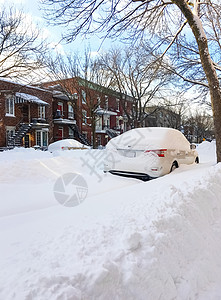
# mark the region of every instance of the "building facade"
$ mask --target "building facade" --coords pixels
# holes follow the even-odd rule
[[[0,82],[0,149],[11,148],[16,146],[31,147],[37,146],[43,148],[47,148],[48,144],[60,140],[70,138],[74,138],[87,145],[104,146],[112,138],[129,129],[127,122],[121,103],[120,95],[113,91],[91,83],[87,86],[80,84],[70,90],[64,90],[60,83],[54,82],[50,82],[37,86],[24,85],[2,79]],[[128,110],[130,110],[132,105],[132,100],[128,95],[126,99]]]
[[[52,99],[52,94],[41,89],[10,82],[6,80],[0,80],[0,147],[7,147],[12,148],[16,146],[31,147],[38,145],[41,147],[47,147],[48,143],[52,140],[52,109],[51,105]]]
[[[125,116],[123,108],[120,94],[112,90],[82,79],[80,78],[73,78],[60,81],[56,81],[44,83],[41,86],[53,92],[53,105],[54,121],[54,132],[54,139],[69,138],[75,138],[88,145],[103,146],[112,138],[129,129],[130,129]],[[127,102],[127,109],[130,110],[132,106],[132,98],[128,96],[124,95],[124,103]]]
[[[146,116],[145,125],[147,127],[166,127],[178,129],[180,130],[181,128],[181,116],[172,110],[167,107],[159,106],[152,106],[146,108],[147,118]]]

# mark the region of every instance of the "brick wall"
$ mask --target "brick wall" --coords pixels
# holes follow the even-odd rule
[[[22,110],[22,104],[15,104],[15,116],[6,116],[6,109],[5,105],[6,101],[6,97],[10,95],[15,95],[16,92],[29,94],[35,96],[44,101],[50,104],[46,106],[46,119],[49,124],[49,140],[51,140],[53,135],[53,129],[52,106],[52,93],[48,91],[41,89],[33,87],[15,83],[4,80],[0,80],[0,147],[6,146],[6,127],[11,126],[16,127],[22,120],[23,113]],[[35,103],[25,103],[24,105],[30,105],[30,118],[38,118],[38,105]],[[32,144],[36,144],[34,132],[32,130],[33,135]]]

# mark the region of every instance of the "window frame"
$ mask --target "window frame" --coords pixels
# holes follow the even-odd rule
[[[15,100],[14,96],[10,96],[6,98],[5,101],[5,116],[14,117],[15,117]]]
[[[38,108],[38,115],[39,119],[44,119],[45,121],[46,117],[46,110],[44,105],[39,105]]]
[[[116,99],[117,109],[115,110],[120,111],[120,100],[118,99]]]
[[[82,110],[82,124],[86,125],[87,123],[87,110],[83,109]]]
[[[74,109],[71,103],[68,103],[68,118],[70,119],[74,119]]]
[[[82,89],[81,92],[82,100],[82,104],[86,104],[87,102],[87,96],[86,91]]]
[[[107,95],[105,95],[105,102],[104,107],[107,111],[108,110],[109,104],[109,100]]]
[[[48,130],[36,130],[35,135],[36,141],[36,145],[40,146],[41,147],[47,147],[48,145]],[[44,139],[43,135],[46,134],[46,145],[44,145]],[[38,137],[38,136],[40,133],[40,141]]]

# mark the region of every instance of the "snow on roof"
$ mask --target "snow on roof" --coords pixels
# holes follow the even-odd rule
[[[31,102],[43,105],[49,105],[48,103],[42,100],[35,96],[29,94],[16,92],[15,97],[28,102]]]
[[[115,112],[100,108],[99,107],[96,111],[96,114],[99,115],[117,115],[117,113]]]
[[[2,81],[6,82],[19,86],[21,86],[33,89],[42,91],[50,93],[52,92],[44,88],[40,88],[39,86],[34,86],[26,84],[24,84],[20,82],[15,82],[9,79],[5,78],[0,78],[0,82]]]

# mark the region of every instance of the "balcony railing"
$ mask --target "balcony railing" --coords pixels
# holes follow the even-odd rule
[[[53,114],[54,119],[65,118],[72,119],[73,121],[74,117],[74,112],[67,111],[63,111],[57,110],[54,114],[54,116]]]
[[[116,127],[112,127],[109,125],[104,125],[100,126],[96,126],[96,131],[106,131],[108,129],[112,129],[116,131],[119,131],[120,133],[121,129],[119,125],[119,128],[118,126]]]
[[[70,119],[74,119],[74,112],[70,112],[69,110],[68,115],[69,120]]]
[[[38,123],[48,123],[48,119],[46,118],[32,118],[31,121],[31,123],[35,124]]]

